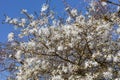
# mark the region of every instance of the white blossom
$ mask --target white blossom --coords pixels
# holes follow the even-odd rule
[[[48,9],[49,5],[45,4],[43,4],[41,10],[41,12],[46,11]]]
[[[32,19],[35,17],[33,16],[35,15],[31,14],[28,16]]]
[[[67,73],[68,71],[68,67],[63,66],[62,69],[63,72]]]
[[[37,57],[31,57],[33,58],[28,58],[24,61],[29,65],[30,65],[38,60],[38,58]]]
[[[118,56],[114,56],[113,59],[114,62],[120,62],[120,60]]]
[[[39,77],[47,75],[50,76],[46,79],[55,80],[65,80],[65,78],[68,78],[68,80],[91,80],[96,79],[100,77],[104,77],[106,79],[112,79],[114,74],[113,71],[114,69],[118,73],[118,77],[120,73],[118,62],[120,61],[119,56],[120,58],[120,49],[119,40],[113,40],[112,37],[112,31],[117,34],[120,33],[120,27],[113,31],[114,25],[114,24],[118,24],[119,26],[120,22],[118,16],[115,16],[116,12],[109,14],[113,22],[105,21],[102,17],[98,19],[94,18],[95,17],[92,13],[91,11],[95,12],[97,4],[94,0],[92,0],[92,2],[90,8],[90,12],[88,11],[87,15],[78,14],[77,9],[72,9],[72,10],[68,7],[67,6],[66,10],[71,10],[69,14],[68,17],[64,23],[61,23],[61,21],[56,19],[51,19],[51,14],[45,12],[43,12],[47,10],[49,6],[47,4],[43,4],[40,15],[42,17],[38,18],[34,18],[34,16],[28,14],[30,18],[25,19],[25,18],[18,19],[16,18],[11,18],[7,17],[6,22],[7,22],[16,26],[22,26],[24,27],[20,27],[20,33],[16,36],[14,38],[14,33],[12,32],[8,34],[8,41],[12,41],[10,46],[9,48],[9,44],[7,49],[12,49],[7,51],[10,52],[9,58],[12,60],[15,59],[18,63],[17,68],[17,72],[15,72],[16,76],[15,76],[17,80],[31,80],[29,79],[39,80]],[[22,13],[26,14],[27,10],[22,9]],[[75,20],[70,18],[75,17]],[[21,61],[25,64],[18,64],[22,62]],[[107,4],[103,4],[104,7]]]
[[[93,61],[85,61],[85,68],[90,67],[93,65],[93,66],[97,66],[99,64],[97,62]]]
[[[120,33],[120,28],[117,28],[117,33]]]
[[[62,79],[61,75],[55,75],[57,76],[53,76],[52,79],[53,80],[65,80],[63,79]]]
[[[72,16],[77,16],[77,9],[72,9],[71,12]]]
[[[32,27],[36,25],[36,21],[34,21],[30,23],[30,27],[31,25]]]
[[[22,9],[21,13],[26,13],[28,11],[26,9]]]
[[[33,48],[37,45],[36,44],[34,41],[30,41],[29,43],[28,41],[28,47]]]
[[[33,33],[37,32],[37,29],[35,28],[31,29],[28,31],[33,34]]]
[[[84,24],[85,20],[84,22],[85,18],[83,15],[78,16],[76,18],[76,22],[81,23],[79,24]]]
[[[8,34],[8,41],[13,41],[14,39],[14,33],[12,32]]]
[[[50,64],[46,61],[42,61],[41,64],[41,68],[43,69],[47,69],[49,65]]]
[[[102,6],[106,6],[108,4],[105,2],[101,2]]]
[[[12,19],[13,23],[16,24],[18,20],[19,19],[16,18]]]
[[[106,60],[111,61],[113,60],[113,56],[112,55],[108,55],[106,59]]]
[[[120,80],[120,78],[116,78],[115,80]]]
[[[120,51],[118,51],[117,53],[117,57],[118,55],[120,58]]]
[[[103,76],[107,79],[112,79],[113,74],[110,72],[103,72]]]
[[[16,59],[20,60],[22,52],[21,50],[18,50],[15,55]]]
[[[17,46],[17,43],[16,42],[12,42],[11,45],[12,46]]]
[[[66,19],[66,22],[70,22],[72,20],[70,16]]]
[[[62,51],[64,50],[62,49],[64,49],[62,45],[60,46],[58,46],[57,50]]]
[[[26,19],[24,18],[22,18],[21,21],[21,23],[26,23]]]
[[[19,38],[23,38],[25,36],[22,34],[18,34]]]

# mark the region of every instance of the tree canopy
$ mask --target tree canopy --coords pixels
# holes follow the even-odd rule
[[[119,38],[120,30],[120,13],[119,4],[112,2],[108,0],[103,0],[99,1],[97,0],[94,0],[90,1],[85,14],[81,14],[78,10],[69,6],[65,4],[65,10],[67,13],[67,18],[61,18],[56,19],[56,18],[53,11],[49,9],[49,4],[45,3],[42,7],[40,13],[38,16],[29,14],[26,9],[24,9],[20,12],[25,15],[25,18],[11,18],[7,15],[5,22],[13,25],[19,29],[21,33],[17,34],[13,32],[12,32],[8,34],[8,40],[9,44],[7,46],[6,44],[6,49],[7,59],[10,60],[12,65],[8,67],[14,74],[11,75],[8,79],[8,80],[12,79],[19,80],[42,80],[43,78],[47,80],[110,80],[114,79],[115,80],[119,80],[120,78],[120,36]],[[108,5],[113,5],[118,7],[115,11],[111,11],[114,10]],[[118,37],[114,36],[118,34]]]

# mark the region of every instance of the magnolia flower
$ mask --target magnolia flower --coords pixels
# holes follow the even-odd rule
[[[46,61],[42,61],[41,64],[41,68],[43,69],[47,69],[49,67],[46,67],[50,64]]]
[[[117,28],[117,33],[120,33],[120,28]]]
[[[117,53],[117,57],[118,55],[120,58],[120,51],[118,51]]]
[[[18,20],[15,18],[11,20],[8,22],[11,24],[16,24]]]
[[[120,78],[116,78],[115,80],[120,80]]]
[[[68,67],[63,66],[62,69],[63,72],[67,73],[68,71]]]
[[[48,9],[49,5],[45,4],[43,4],[41,10],[41,12],[46,11]]]
[[[20,60],[22,52],[21,50],[18,50],[16,54],[15,55],[16,59]]]
[[[70,16],[66,19],[66,22],[70,22],[72,20]]]
[[[60,51],[62,51],[64,49],[62,45],[60,46],[58,46],[57,50]]]
[[[106,59],[108,61],[112,61],[113,57],[112,55],[108,55]]]
[[[113,74],[110,72],[103,72],[103,76],[108,80],[108,79],[112,79]]]
[[[33,41],[29,41],[31,42],[28,42],[28,47],[35,47],[36,45],[37,44]]]
[[[89,61],[85,61],[85,68],[94,66],[98,66],[98,63],[97,62]]]
[[[34,17],[34,16],[35,15],[31,14],[29,15],[32,20]]]
[[[26,58],[25,62],[29,65],[30,65],[34,63],[39,61],[36,61],[39,59],[37,57],[33,57],[31,58]]]
[[[17,18],[14,18],[13,21],[14,24],[16,24],[18,20]]]
[[[71,13],[73,17],[76,16],[77,16],[77,9],[73,9],[72,8]]]
[[[24,27],[26,22],[26,19],[22,18],[21,21],[22,22],[18,24],[19,26]]]
[[[84,22],[85,18],[83,15],[81,15],[76,17],[76,22],[83,24],[84,24],[85,20]]]
[[[60,75],[55,75],[57,76],[53,76],[52,79],[53,80],[65,80],[61,78],[63,77]]]
[[[46,35],[48,35],[50,33],[48,28],[40,28],[38,31],[39,35],[43,34],[42,33]]]
[[[13,40],[14,36],[14,33],[12,32],[8,34],[8,41],[13,41],[14,39]]]
[[[114,62],[119,62],[120,60],[118,56],[114,56],[113,59]]]
[[[26,23],[26,19],[24,18],[22,18],[21,21],[21,23]]]
[[[25,36],[22,34],[18,34],[19,39],[20,38],[23,38]]]
[[[32,34],[38,31],[37,30],[36,28],[32,28],[34,29],[30,29],[29,32],[29,33],[33,33]]]
[[[101,2],[102,6],[106,6],[108,4],[105,2]]]
[[[22,9],[21,13],[26,13],[28,11],[26,9]]]
[[[30,23],[30,26],[35,26],[36,25],[36,21],[34,21]]]
[[[17,43],[16,42],[12,42],[11,45],[12,46],[17,46]]]

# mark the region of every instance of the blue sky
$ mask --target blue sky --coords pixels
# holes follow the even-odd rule
[[[26,0],[0,0],[0,22],[5,19],[5,17],[3,15],[5,14],[9,16],[15,18],[13,17],[18,17],[22,16],[20,13],[21,9],[26,9],[29,11],[27,12],[33,13],[35,11],[40,11],[40,8],[42,4],[44,1],[45,0],[28,0],[30,1]],[[0,42],[4,42],[7,41],[7,34],[12,31],[14,31],[14,29],[12,25],[4,24],[2,24],[0,23]]]
[[[0,38],[0,42],[5,42],[7,41],[7,37],[8,33],[11,33],[9,32],[14,31],[14,27],[12,25],[4,24],[1,23],[3,19],[4,20],[5,19],[4,14],[5,14],[13,18],[16,17],[18,18],[22,16],[23,17],[22,13],[21,15],[20,13],[21,9],[27,9],[27,10],[30,14],[34,13],[34,11],[38,12],[38,14],[40,10],[42,5],[46,0],[0,0]],[[61,15],[62,14],[63,16],[64,12],[64,8],[63,6],[64,6],[62,2],[62,0],[51,0],[51,8],[56,8],[54,9],[57,15]],[[85,0],[65,0],[70,4],[71,4],[72,7],[77,8],[79,9],[77,10],[83,10],[84,7],[82,7],[86,4],[83,4],[83,1]]]

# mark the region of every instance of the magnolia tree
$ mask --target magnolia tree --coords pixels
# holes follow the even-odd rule
[[[78,13],[77,9],[71,8],[67,6],[65,9],[68,13],[68,17],[63,23],[60,19],[55,19],[53,10],[47,10],[49,9],[49,5],[47,4],[43,4],[41,11],[40,16],[36,17],[28,13],[27,10],[23,9],[22,12],[26,17],[27,18],[19,18],[21,19],[7,17],[6,15],[6,22],[10,24],[12,24],[20,30],[20,34],[16,34],[12,32],[8,34],[8,40],[10,43],[9,49],[10,53],[9,54],[9,58],[14,61],[15,64],[14,69],[14,79],[17,80],[44,80],[40,77],[45,77],[44,79],[49,80],[112,80],[112,79],[116,80],[120,80],[120,38],[112,39],[114,38],[113,34],[120,34],[120,19],[118,13],[118,12],[107,13],[110,11],[105,12],[105,10],[103,15],[99,14],[98,13],[99,18],[96,17],[97,14],[94,15],[93,13],[96,13],[101,10],[99,6],[98,7],[94,1],[90,3],[89,8],[87,14],[81,15],[83,14]],[[101,6],[105,9],[108,8],[107,7],[107,3],[105,2],[99,2]],[[117,26],[117,28],[113,27]]]

